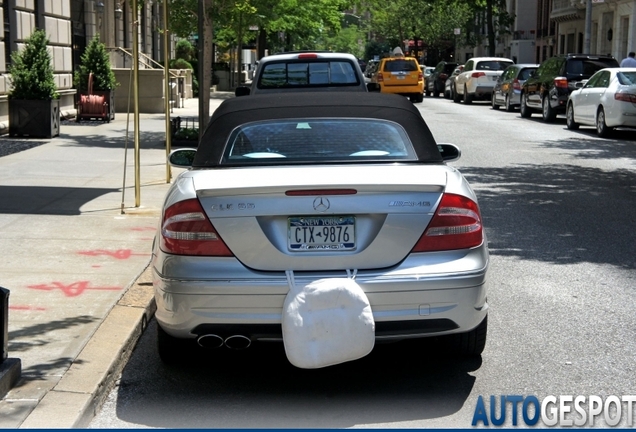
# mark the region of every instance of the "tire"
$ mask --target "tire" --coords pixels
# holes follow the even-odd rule
[[[520,116],[523,118],[530,118],[532,114],[532,112],[530,108],[526,106],[526,97],[525,93],[521,93],[520,112]]]
[[[433,90],[432,95],[433,97],[438,98],[440,94],[440,93],[437,88],[437,86],[435,83],[433,86]]]
[[[568,129],[571,130],[575,130],[579,129],[579,124],[574,121],[574,111],[573,104],[569,103],[567,107],[566,114],[566,124]]]
[[[464,91],[463,100],[466,105],[472,104],[473,100],[473,98],[470,94],[469,96],[466,86],[464,86]]]
[[[549,97],[548,95],[547,95],[543,97],[542,102],[542,114],[544,122],[549,123],[553,123],[556,118],[556,111],[551,107]]]
[[[189,358],[188,354],[194,352],[195,346],[193,340],[175,338],[171,336],[162,329],[160,325],[157,324],[157,345],[159,356],[162,362],[169,365],[184,363]]]
[[[511,104],[509,95],[506,95],[505,98],[505,110],[508,112],[512,112],[514,111],[514,107]]]
[[[496,104],[495,95],[494,91],[491,96],[491,106],[493,110],[499,110],[500,106]]]
[[[423,102],[423,95],[418,93],[413,95],[408,99],[410,99],[412,103],[419,103]]]
[[[452,354],[464,357],[475,357],[481,355],[485,348],[487,337],[487,315],[482,322],[474,329],[466,333],[464,333],[449,335],[445,341],[445,348]]]
[[[431,93],[428,89],[428,86],[427,86],[424,93],[426,97],[430,97]]]
[[[597,112],[596,123],[597,133],[599,137],[605,138],[610,136],[613,128],[607,126],[605,118],[605,115],[603,107],[599,107]]]
[[[452,99],[454,103],[460,103],[462,99],[462,97],[461,95],[457,93],[456,89],[455,87],[453,93],[453,97]]]

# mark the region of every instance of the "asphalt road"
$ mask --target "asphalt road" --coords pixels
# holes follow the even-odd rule
[[[480,360],[457,360],[441,357],[432,342],[378,345],[372,354],[360,360],[320,370],[300,370],[288,365],[281,346],[255,348],[236,355],[211,356],[181,367],[166,367],[159,362],[155,346],[156,325],[153,321],[142,338],[120,380],[90,427],[94,428],[137,428],[141,427],[216,428],[470,428],[480,394],[488,403],[490,395],[536,396],[540,402],[550,395],[614,396],[636,395],[636,313],[636,262],[633,230],[636,220],[636,131],[619,131],[613,139],[599,139],[591,128],[570,132],[560,116],[555,124],[544,124],[537,114],[529,120],[503,110],[493,111],[486,102],[466,106],[443,99],[426,98],[419,107],[438,142],[452,142],[462,147],[463,159],[453,164],[465,174],[478,193],[491,252],[488,344]],[[508,405],[505,426],[512,426],[512,405]],[[601,416],[594,423],[595,428],[607,425]],[[626,412],[618,426],[626,426]],[[577,416],[564,414],[566,420]]]

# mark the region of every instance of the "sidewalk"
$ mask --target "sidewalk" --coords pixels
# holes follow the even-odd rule
[[[127,113],[117,113],[111,123],[62,121],[60,136],[34,148],[0,158],[0,286],[10,290],[8,351],[9,359],[0,365],[0,391],[12,388],[0,402],[0,428],[69,428],[86,426],[118,377],[154,310],[153,290],[148,268],[153,238],[159,220],[162,202],[169,185],[166,164],[164,114],[140,114],[139,198],[140,206],[136,208],[133,114],[129,116],[128,148],[125,152]],[[198,117],[198,99],[189,99],[182,108],[175,108],[170,117]],[[218,92],[211,95],[210,113],[232,93]],[[16,140],[2,135],[0,147]],[[172,169],[172,180],[180,171]],[[17,383],[11,383],[21,373]]]

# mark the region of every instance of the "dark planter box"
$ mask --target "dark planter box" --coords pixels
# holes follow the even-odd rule
[[[13,137],[17,136],[43,138],[51,138],[59,135],[60,123],[60,103],[59,99],[47,100],[31,100],[9,99],[9,136]]]

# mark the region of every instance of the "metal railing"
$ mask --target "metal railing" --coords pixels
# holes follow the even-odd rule
[[[139,55],[139,67],[142,68],[163,69],[164,65],[156,61],[147,55],[140,52]],[[116,53],[121,54],[124,58],[128,58],[132,61],[133,57],[134,59],[133,53],[122,47],[107,47],[106,50],[110,53]],[[169,73],[172,78],[180,78],[176,73],[169,69]],[[124,64],[125,66],[125,59]]]

